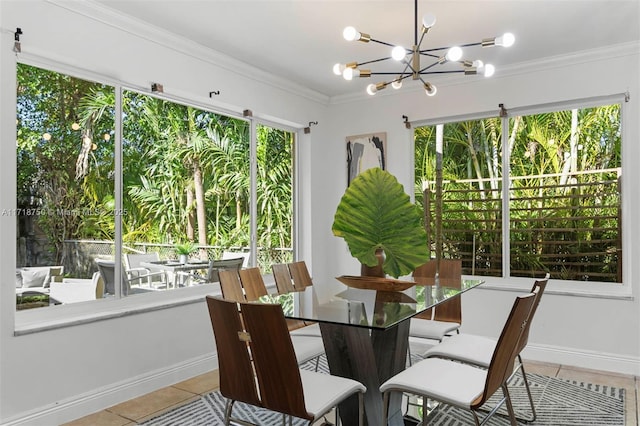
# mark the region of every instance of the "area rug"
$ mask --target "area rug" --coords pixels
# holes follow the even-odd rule
[[[524,425],[568,426],[623,426],[625,421],[624,410],[625,389],[579,382],[533,374],[527,374],[538,415],[536,421],[531,423],[518,423]],[[148,426],[201,426],[222,425],[226,400],[219,392],[211,392],[197,400],[140,424]],[[233,411],[234,417],[262,426],[281,425],[283,415],[241,403],[236,403]],[[472,416],[469,412],[446,406],[441,406],[436,408],[429,414],[429,426],[465,426],[473,424]],[[522,378],[517,374],[508,385],[518,417],[529,417],[529,403]],[[495,416],[486,424],[493,426],[509,426],[509,420],[500,416]],[[319,370],[327,372],[326,360],[321,359]],[[306,421],[299,419],[293,421],[293,425],[307,425]],[[311,370],[316,365],[312,361],[302,367]],[[486,405],[491,406],[491,399]]]

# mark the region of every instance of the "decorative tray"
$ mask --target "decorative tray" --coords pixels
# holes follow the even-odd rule
[[[361,289],[384,291],[403,291],[415,285],[417,283],[410,281],[403,281],[394,279],[378,277],[360,276],[352,276],[344,275],[335,278],[337,279],[346,285],[350,287]]]

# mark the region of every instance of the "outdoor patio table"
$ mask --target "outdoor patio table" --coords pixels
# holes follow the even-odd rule
[[[160,268],[167,272],[167,278],[169,282],[173,283],[173,287],[176,288],[179,283],[177,278],[180,277],[180,284],[184,284],[187,274],[181,274],[178,272],[189,272],[199,270],[204,270],[208,269],[209,263],[208,261],[196,261],[185,263],[181,263],[174,260],[163,260],[159,261],[141,262],[140,265],[144,267],[156,269]]]
[[[415,315],[482,284],[483,280],[463,279],[461,289],[440,285],[425,285],[425,299],[418,302],[407,292],[393,292],[357,289],[336,283],[325,287],[316,283],[302,291],[293,293],[296,303],[282,303],[286,318],[318,322],[320,327],[330,372],[335,375],[352,378],[361,382],[368,388],[365,397],[365,425],[387,425],[381,418],[382,408],[382,397],[378,387],[386,380],[404,369],[406,365],[410,319]],[[357,425],[358,408],[356,400],[352,399],[340,405],[340,414],[343,425]],[[401,395],[397,394],[390,402],[388,425],[398,426],[404,425],[401,409]],[[269,303],[281,301],[285,295],[261,297],[260,302]],[[328,291],[330,287],[337,291]]]

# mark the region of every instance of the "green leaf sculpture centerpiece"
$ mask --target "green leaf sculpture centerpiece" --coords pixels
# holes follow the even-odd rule
[[[421,214],[417,206],[411,203],[410,198],[404,191],[403,187],[392,174],[379,168],[371,168],[361,173],[353,180],[341,199],[336,211],[332,228],[334,235],[344,238],[352,255],[364,265],[374,268],[381,262],[381,278],[371,279],[369,288],[383,289],[384,285],[379,281],[387,275],[397,278],[411,273],[416,267],[425,263],[429,257],[426,242],[426,234],[421,222]],[[398,290],[399,280],[389,280],[388,290]],[[348,285],[349,277],[338,277],[343,282]],[[358,278],[350,281],[362,281],[363,277]]]

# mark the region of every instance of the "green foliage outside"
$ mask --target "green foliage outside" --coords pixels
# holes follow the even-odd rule
[[[537,276],[546,271],[551,272],[552,278],[597,281],[621,282],[620,184],[621,168],[620,104],[510,118],[507,137],[510,162],[509,216],[510,268],[512,276]],[[443,131],[442,175],[443,181],[442,210],[443,256],[463,259],[464,273],[502,276],[502,211],[502,134],[500,117],[481,120],[444,124]],[[416,202],[428,210],[426,226],[431,250],[435,252],[436,209],[438,205],[435,194],[436,166],[436,125],[415,129],[415,178]]]
[[[34,213],[28,222],[19,220],[24,236],[37,227],[49,240],[52,264],[65,262],[64,240],[75,239],[114,240],[115,216],[122,217],[123,243],[157,243],[172,244],[190,242],[203,246],[248,248],[250,241],[250,142],[248,122],[130,91],[122,91],[122,151],[123,203],[121,211],[115,209],[115,89],[19,63],[17,113],[18,205]],[[258,246],[260,251],[291,255],[292,239],[292,162],[294,134],[258,124],[257,129],[258,197]]]

